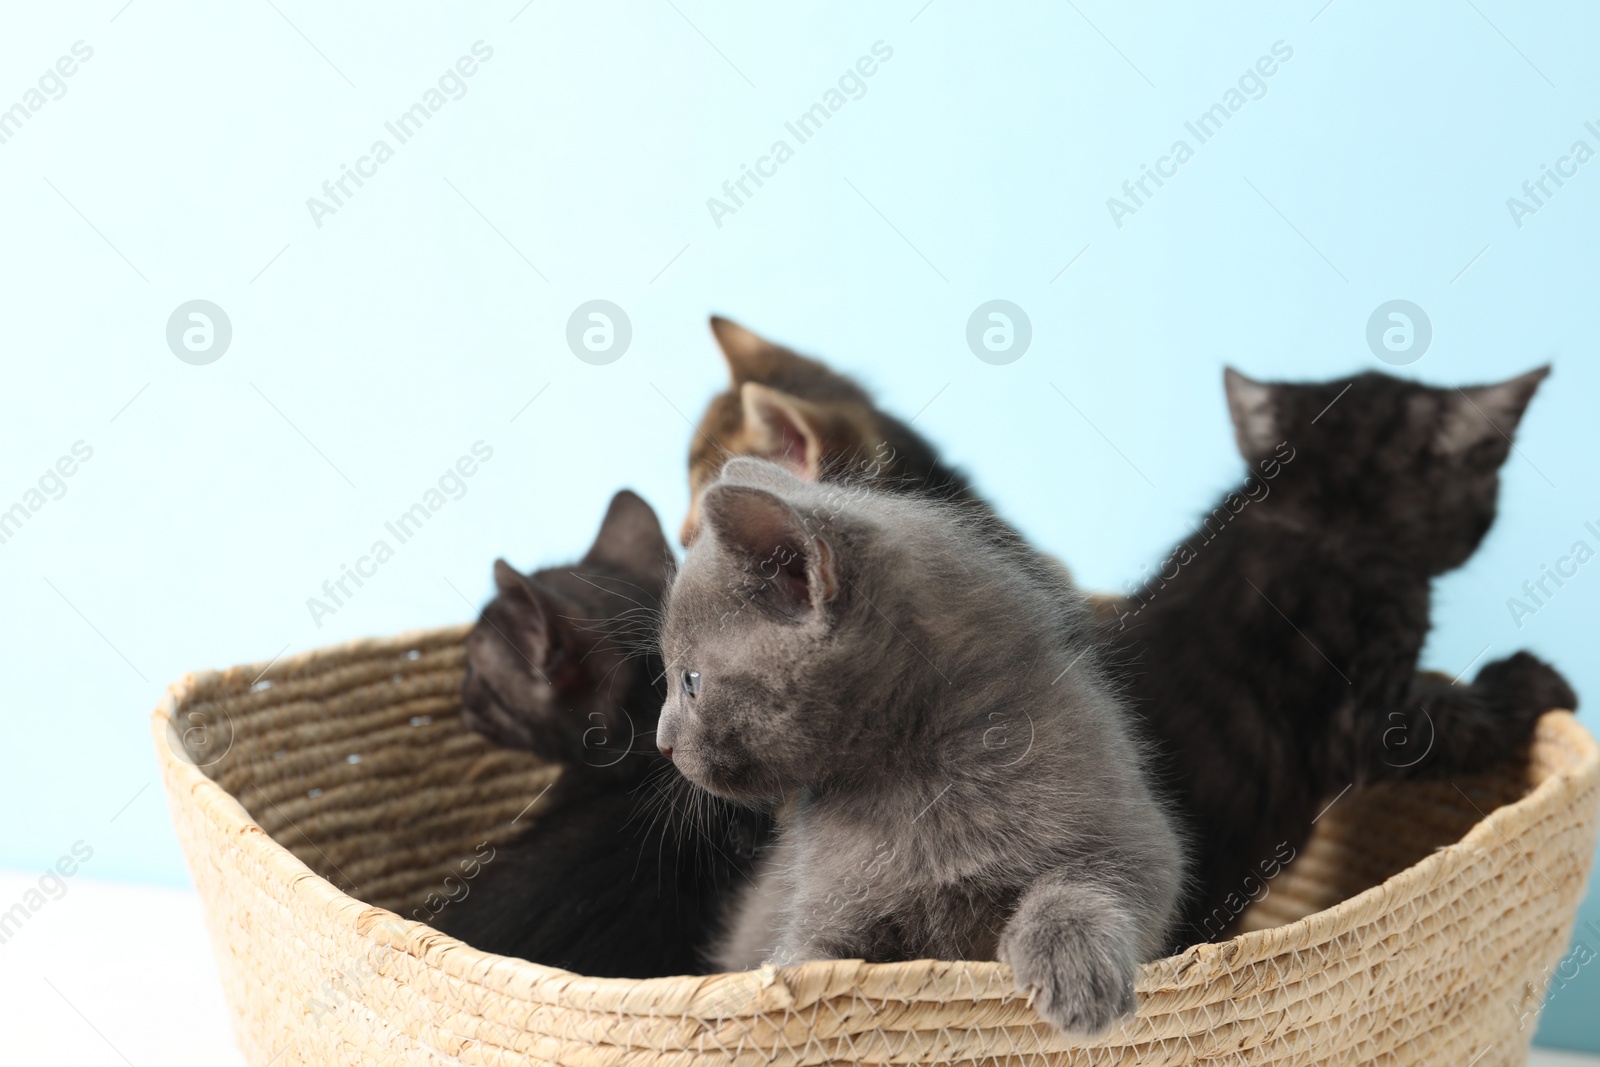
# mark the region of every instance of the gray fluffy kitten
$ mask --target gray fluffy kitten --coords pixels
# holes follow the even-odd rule
[[[838,957],[881,962],[921,958],[1002,960],[1043,1017],[1068,1032],[1096,1035],[1133,1008],[1136,967],[1165,949],[1184,880],[1183,851],[1172,820],[1153,794],[1122,706],[1093,663],[1085,608],[1060,573],[1023,545],[996,538],[972,509],[863,487],[805,483],[764,460],[731,459],[701,502],[704,528],[672,585],[661,638],[670,681],[657,742],[689,780],[717,795],[742,801],[782,799],[780,839],[760,861],[757,884],[738,904],[714,961],[728,970]]]

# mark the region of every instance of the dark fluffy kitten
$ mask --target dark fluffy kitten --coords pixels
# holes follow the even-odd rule
[[[654,734],[665,692],[654,633],[662,595],[673,562],[653,509],[632,492],[615,495],[596,541],[580,563],[521,575],[502,560],[494,564],[498,593],[468,637],[463,716],[467,726],[506,746],[530,750],[564,768],[528,832],[497,851],[468,895],[446,906],[434,924],[479,949],[599,977],[643,978],[699,972],[725,895],[747,876],[756,848],[768,833],[767,817],[730,804],[702,799],[691,811],[685,800],[694,794],[656,750]]]
[[[1499,478],[1516,426],[1548,367],[1502,383],[1465,389],[1433,388],[1373,372],[1324,384],[1260,383],[1228,370],[1226,389],[1237,441],[1251,472],[1160,565],[1156,576],[1117,611],[1127,689],[1167,754],[1168,778],[1188,815],[1200,888],[1186,914],[1188,939],[1209,940],[1233,925],[1256,870],[1304,844],[1320,805],[1352,784],[1416,776],[1442,777],[1479,771],[1522,751],[1541,712],[1576,706],[1576,696],[1556,671],[1524,652],[1486,664],[1468,686],[1417,673],[1417,661],[1429,629],[1431,580],[1465,562],[1495,518]]]
[[[653,744],[634,744],[634,735],[653,721],[661,668],[650,642],[655,613],[673,561],[654,511],[638,496],[624,489],[613,497],[594,543],[579,564],[522,575],[502,559],[494,562],[496,594],[466,638],[467,665],[462,690],[464,720],[469,727],[505,746],[530,750],[550,761],[584,767],[586,773],[613,768],[621,776],[636,775]]]

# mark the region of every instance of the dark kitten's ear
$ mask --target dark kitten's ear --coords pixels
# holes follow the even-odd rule
[[[794,615],[821,606],[837,592],[837,571],[831,551],[823,537],[810,535],[801,516],[785,501],[765,489],[749,485],[720,482],[708,489],[701,504],[704,522],[717,541],[745,561],[750,568],[767,583],[781,610]]]
[[[781,466],[807,481],[818,481],[823,461],[823,416],[816,406],[798,398],[754,382],[746,382],[740,389],[745,427],[756,454]]]
[[[584,557],[584,562],[604,563],[658,583],[664,581],[671,565],[672,556],[656,514],[644,500],[630,490],[621,490],[613,497],[594,542]]]
[[[497,558],[493,565],[493,575],[496,588],[500,593],[523,595],[526,588],[526,578],[506,561],[502,558]]]
[[[710,320],[711,329],[729,367],[732,382],[736,386],[749,381],[767,381],[797,359],[792,353],[732,321],[718,316],[712,316]]]
[[[1461,454],[1483,441],[1509,441],[1540,383],[1549,375],[1551,368],[1548,364],[1507,381],[1496,384],[1458,389],[1446,398],[1447,409],[1435,442],[1436,451],[1445,455]]]
[[[1226,394],[1239,450],[1246,459],[1253,459],[1269,451],[1283,439],[1280,427],[1274,386],[1251,379],[1230,367],[1224,372]]]
[[[536,665],[544,662],[560,643],[559,630],[551,607],[545,603],[543,593],[535,583],[502,559],[496,559],[493,568],[494,580],[508,613],[514,621],[515,634],[501,634]]]

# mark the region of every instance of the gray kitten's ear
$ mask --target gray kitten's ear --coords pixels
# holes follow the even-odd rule
[[[804,481],[783,466],[765,459],[749,456],[734,456],[727,461],[718,476],[720,481],[769,488],[781,492],[792,491],[804,485]]]
[[[656,515],[648,503],[631,491],[624,489],[613,497],[594,542],[583,558],[584,562],[601,562],[654,581],[664,581],[671,564],[671,552]]]
[[[786,614],[802,614],[831,600],[837,590],[837,572],[831,549],[823,537],[811,535],[800,515],[786,502],[765,488],[723,481],[708,489],[702,501],[703,520],[717,542],[742,560],[749,569],[762,578],[776,608]]]
[[[1269,451],[1283,439],[1280,431],[1274,386],[1251,379],[1230,367],[1224,371],[1225,389],[1239,451],[1247,459],[1253,459]]]
[[[1447,410],[1435,440],[1435,450],[1444,455],[1461,454],[1480,442],[1509,441],[1540,383],[1551,373],[1551,367],[1546,365],[1509,380],[1496,384],[1458,389],[1454,395],[1447,397]]]

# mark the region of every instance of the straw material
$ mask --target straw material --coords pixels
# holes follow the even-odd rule
[[[644,980],[595,979],[477,951],[422,924],[493,863],[493,851],[541,814],[541,796],[558,772],[466,733],[457,716],[464,627],[345,644],[274,663],[189,675],[169,688],[153,721],[171,811],[205,909],[241,1048],[253,1065],[568,1065],[572,1067],[845,1064],[1363,1064],[1497,1067],[1525,1062],[1543,990],[1568,941],[1593,852],[1600,809],[1600,749],[1567,712],[1543,717],[1528,768],[1499,778],[1353,791],[1334,799],[1299,858],[1275,877],[1241,889],[1246,934],[1145,965],[1138,978],[1139,1013],[1096,1043],[1073,1042],[1039,1021],[1001,963],[921,961],[880,966],[840,960],[736,974]]]

